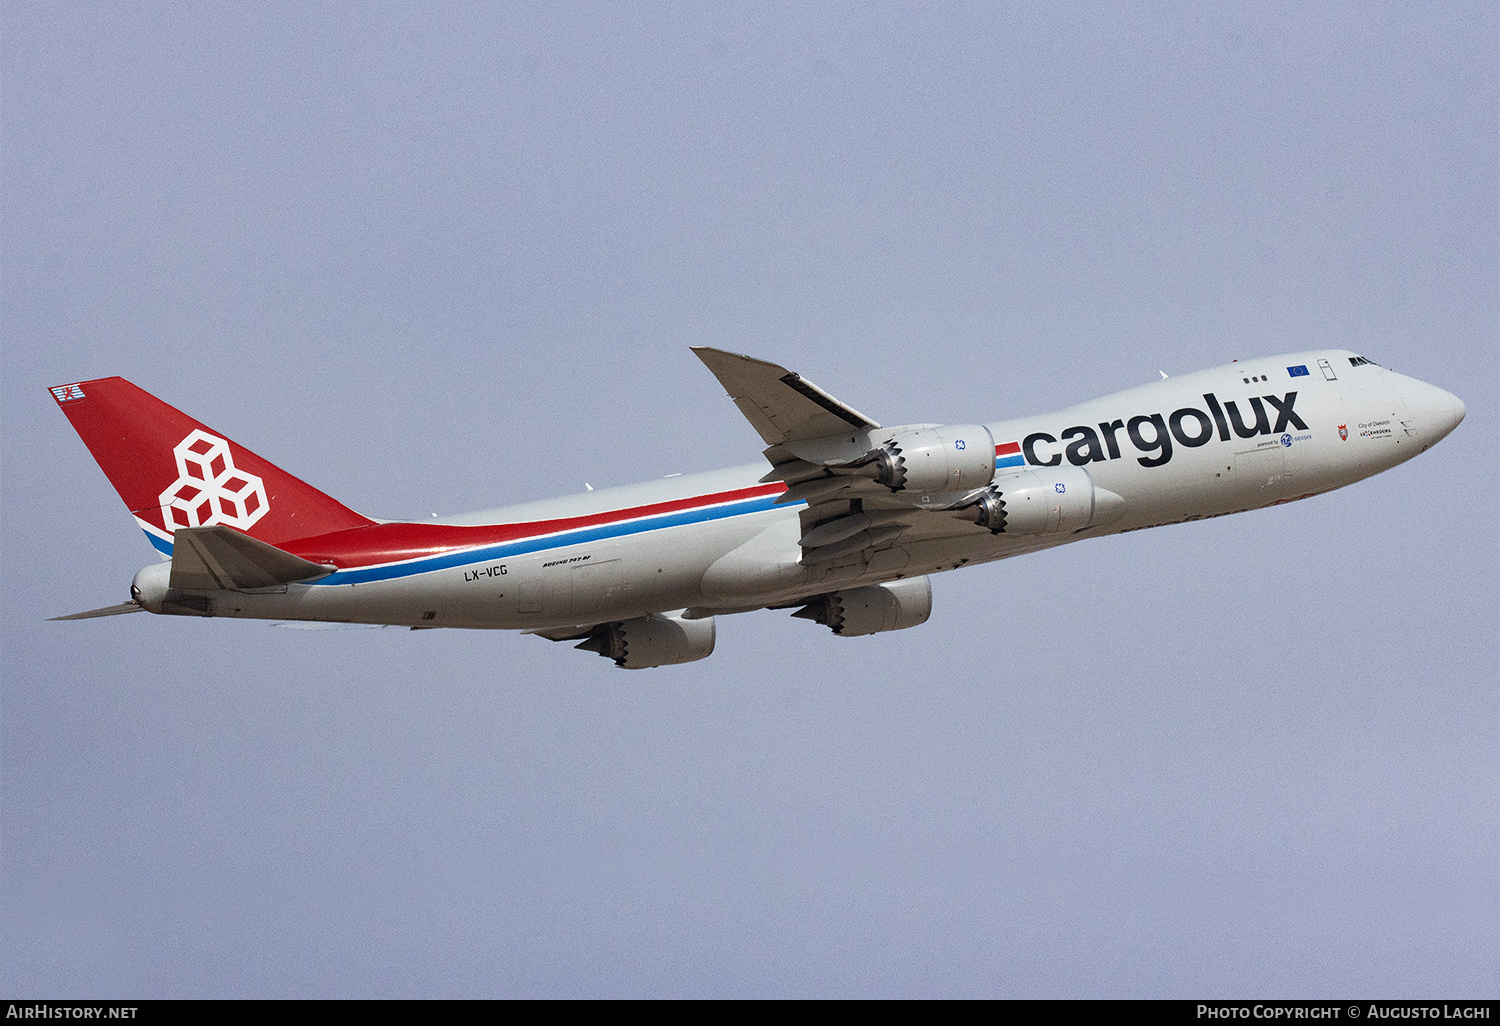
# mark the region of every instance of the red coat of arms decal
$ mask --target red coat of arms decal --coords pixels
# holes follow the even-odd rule
[[[1342,441],[1347,441],[1348,435],[1347,424],[1340,424],[1338,427],[1338,432]]]

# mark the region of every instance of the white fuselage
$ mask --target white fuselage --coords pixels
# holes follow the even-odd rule
[[[762,484],[766,464],[677,477],[433,521],[454,527],[529,526],[506,537],[466,549],[368,566],[345,567],[316,582],[260,592],[211,593],[209,615],[450,627],[536,629],[628,619],[657,611],[688,609],[695,615],[788,605],[808,596],[999,559],[1090,537],[1194,520],[1278,504],[1339,488],[1410,459],[1443,437],[1463,418],[1463,404],[1441,389],[1361,361],[1351,352],[1331,350],[1255,360],[1167,379],[1044,415],[986,424],[997,446],[1019,442],[1026,469],[1045,476],[1050,467],[1082,467],[1095,485],[1123,499],[1123,513],[1111,522],[1067,532],[1028,536],[996,535],[939,511],[922,513],[938,528],[915,531],[852,568],[802,566],[800,503],[774,504],[779,485]],[[903,496],[920,507],[923,496]],[[1024,469],[1001,466],[1000,475]]]

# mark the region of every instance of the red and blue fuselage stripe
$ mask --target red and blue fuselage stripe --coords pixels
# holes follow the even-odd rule
[[[1017,467],[1025,465],[1025,458],[1022,452],[1020,443],[1012,441],[1005,443],[996,446],[996,469]]]
[[[311,584],[317,585],[352,584],[389,580],[458,567],[666,529],[747,515],[772,509],[776,497],[785,487],[777,483],[769,488],[745,489],[750,495],[727,500],[722,496],[702,497],[685,501],[700,503],[707,497],[711,502],[665,512],[642,515],[649,507],[626,509],[580,519],[594,522],[557,531],[553,521],[515,527],[532,528],[535,533],[495,543],[448,551],[404,561],[370,566],[343,568]]]
[[[308,584],[319,586],[379,582],[672,528],[732,518],[770,510],[786,485],[777,483],[557,520],[470,527],[417,523],[387,523],[286,543],[283,549],[312,561],[337,567],[332,574]],[[171,556],[173,543],[147,531],[147,537],[159,551]],[[801,503],[787,503],[792,509]]]

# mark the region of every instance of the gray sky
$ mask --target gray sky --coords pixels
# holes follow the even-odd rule
[[[1500,990],[1500,656],[1497,652],[1497,340],[1500,272],[1495,5],[928,5],[0,4],[0,235],[3,621],[0,702],[0,992],[83,996],[886,995],[1479,995]],[[1103,540],[936,578],[933,619],[912,631],[851,640],[772,612],[725,618],[710,661],[640,673],[519,634],[289,628],[143,616],[48,624],[42,618],[117,601],[152,553],[45,386],[120,373],[371,516],[447,513],[754,460],[761,443],[687,346],[719,345],[785,363],[881,422],[998,420],[1237,358],[1338,345],[1460,394],[1469,419],[1432,453],[1346,490],[1282,508]]]

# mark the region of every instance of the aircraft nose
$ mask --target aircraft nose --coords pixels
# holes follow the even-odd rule
[[[1466,416],[1466,405],[1456,396],[1442,389],[1418,380],[1398,375],[1393,375],[1396,391],[1416,421],[1418,429],[1427,445],[1432,444],[1449,434]]]
[[[1466,417],[1466,405],[1456,396],[1449,393],[1449,399],[1451,399],[1453,420],[1452,424],[1454,428]]]

